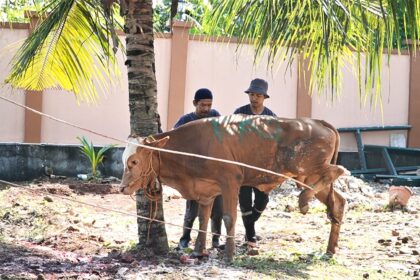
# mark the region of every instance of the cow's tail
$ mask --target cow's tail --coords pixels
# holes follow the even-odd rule
[[[320,120],[321,123],[326,127],[332,130],[334,133],[336,137],[335,147],[334,149],[334,153],[331,162],[331,164],[337,164],[339,147],[340,145],[340,136],[336,128],[329,123],[323,120]]]

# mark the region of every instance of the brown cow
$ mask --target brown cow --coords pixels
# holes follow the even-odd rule
[[[345,172],[342,167],[330,164],[337,153],[339,142],[338,132],[329,124],[321,120],[303,119],[289,119],[261,116],[230,115],[193,121],[174,130],[153,136],[153,140],[139,138],[133,139],[144,145],[236,161],[266,169],[296,178],[302,178],[313,186],[313,190],[302,199],[304,203],[313,195],[327,206],[327,211],[332,223],[327,252],[333,254],[336,250],[345,203],[345,199],[332,188],[332,182]],[[243,185],[255,186],[262,191],[269,192],[285,180],[285,178],[241,166],[188,156],[156,151],[128,143],[123,155],[124,171],[120,190],[125,194],[131,194],[139,189],[149,185],[157,178],[164,184],[172,187],[180,192],[184,198],[198,201],[200,205],[200,229],[206,231],[213,199],[222,193],[224,213],[223,217],[228,237],[226,243],[226,260],[232,261],[234,253],[234,239],[239,187]],[[199,232],[193,253],[200,255],[205,248],[206,234]]]

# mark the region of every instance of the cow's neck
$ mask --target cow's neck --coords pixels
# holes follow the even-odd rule
[[[158,169],[155,169],[159,171],[157,172],[158,176],[158,179],[164,183],[170,178],[171,178],[173,173],[177,171],[175,170],[170,170],[171,162],[170,164],[171,159],[170,155],[172,155],[172,154],[164,152],[158,152],[154,157],[154,165]]]
[[[152,168],[155,174],[156,178],[160,181],[161,165],[161,152],[159,151],[153,151],[152,154],[152,159],[151,157],[152,163]]]
[[[154,165],[157,169],[158,179],[164,184],[176,188],[175,183],[180,180],[179,171],[183,169],[183,163],[180,158],[171,153],[161,152],[159,160],[157,152],[154,158]],[[174,149],[171,147],[164,147],[170,149]]]

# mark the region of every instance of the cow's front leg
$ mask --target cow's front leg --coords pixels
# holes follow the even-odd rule
[[[223,203],[223,220],[226,228],[226,232],[228,237],[226,238],[225,257],[226,262],[230,263],[233,261],[233,257],[235,252],[235,227],[237,216],[237,208],[238,200],[239,186],[235,187],[231,186],[222,189]]]
[[[212,203],[206,204],[201,204],[200,202],[198,211],[199,219],[199,227],[200,231],[198,234],[195,244],[195,246],[193,254],[194,257],[202,256],[206,247],[206,234],[208,222],[210,216],[212,205]]]

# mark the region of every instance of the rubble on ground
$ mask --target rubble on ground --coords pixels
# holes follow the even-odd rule
[[[352,176],[340,176],[334,183],[334,189],[342,194],[347,202],[347,209],[363,208],[378,211],[382,211],[386,209],[389,201],[388,192],[390,185],[373,182],[367,182],[359,178]],[[297,184],[291,180],[286,180],[281,186],[277,188],[270,194],[271,200],[270,204],[267,206],[270,208],[279,208],[279,203],[285,212],[291,212],[290,209],[296,209],[297,199],[302,189],[297,187]],[[419,194],[420,190],[417,188],[409,188],[413,191],[413,195]],[[310,203],[316,206],[321,203],[315,200]],[[290,198],[290,202],[286,200]],[[411,211],[409,207],[407,211]]]

